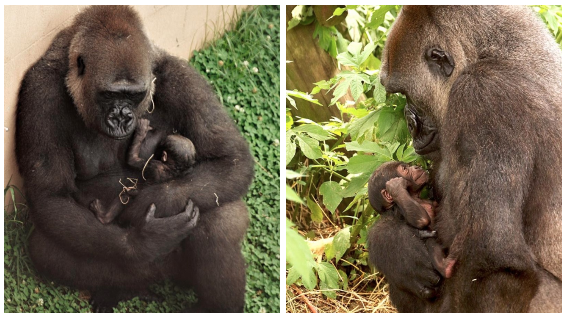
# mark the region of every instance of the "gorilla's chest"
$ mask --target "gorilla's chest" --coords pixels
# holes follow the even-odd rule
[[[73,143],[73,149],[76,175],[78,180],[86,180],[101,175],[119,175],[123,173],[126,157],[126,149],[130,140],[119,141],[103,139],[84,139]]]

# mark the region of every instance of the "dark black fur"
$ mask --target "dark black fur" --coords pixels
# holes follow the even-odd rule
[[[459,236],[464,240],[455,267],[455,275],[445,281],[439,299],[420,310],[491,312],[514,311],[561,311],[562,249],[561,212],[561,55],[558,47],[543,24],[529,8],[500,6],[437,6],[433,7],[405,7],[393,26],[385,47],[381,80],[388,92],[404,92],[409,103],[439,126],[440,148],[435,182],[442,208],[436,218],[436,225],[442,243],[447,247]],[[386,274],[390,284],[412,291],[431,285],[424,275],[404,276],[405,265],[421,258],[411,254],[420,248],[412,239],[401,240],[397,235],[381,234],[372,246],[381,248],[397,238],[397,248],[407,254],[397,252],[398,260],[385,253],[383,263],[394,266]],[[419,266],[415,273],[428,274],[432,271],[431,265]],[[443,52],[444,59],[429,54],[433,48]],[[415,297],[399,299],[399,304],[417,302]]]
[[[242,311],[244,306],[245,266],[240,246],[248,224],[248,213],[242,200],[253,177],[253,165],[248,146],[206,82],[185,60],[178,59],[151,45],[141,30],[142,26],[135,12],[129,7],[97,7],[88,8],[77,17],[74,24],[60,32],[42,58],[29,69],[21,84],[17,112],[16,150],[20,171],[24,179],[31,215],[35,226],[29,245],[31,257],[39,272],[60,283],[93,291],[93,300],[100,307],[114,306],[118,300],[144,290],[148,284],[164,278],[171,278],[194,287],[198,295],[197,311]],[[140,178],[140,172],[129,170],[126,158],[134,123],[144,114],[156,128],[171,134],[175,131],[191,140],[197,150],[197,160],[192,171],[184,177],[148,186],[129,202],[124,212],[131,221],[146,221],[142,226],[123,228],[115,224],[102,225],[87,208],[78,204],[72,197],[79,187],[101,177]],[[198,225],[192,229],[190,215],[184,209],[190,199],[201,211]],[[156,78],[153,99],[156,108],[152,114],[144,113],[150,102],[153,76]],[[116,190],[109,188],[96,197],[106,200],[116,197]],[[148,215],[148,204],[156,204],[155,217]],[[92,76],[96,67],[98,72],[95,82]]]

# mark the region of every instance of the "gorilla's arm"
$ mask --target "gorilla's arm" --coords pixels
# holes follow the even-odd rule
[[[535,156],[541,148],[533,128],[542,126],[542,122],[526,121],[527,117],[541,116],[536,112],[529,112],[533,99],[527,98],[527,90],[537,87],[525,77],[526,73],[514,70],[514,64],[505,65],[490,61],[479,61],[458,78],[452,89],[444,125],[442,149],[443,154],[441,168],[446,176],[437,182],[443,183],[442,224],[437,224],[443,243],[447,246],[458,233],[465,233],[463,249],[456,268],[456,275],[446,281],[447,297],[452,301],[443,303],[450,306],[444,310],[461,311],[463,303],[469,305],[468,311],[480,312],[527,311],[538,285],[534,256],[525,239],[524,221],[528,213],[524,213],[530,193],[535,193],[535,185],[526,184],[533,181],[536,161]],[[491,300],[483,302],[476,302],[472,300]]]
[[[172,192],[178,195],[184,195],[192,199],[201,210],[206,210],[239,199],[246,194],[253,177],[253,160],[248,145],[204,78],[183,60],[168,55],[160,50],[154,69],[156,89],[154,96],[155,110],[149,117],[157,128],[173,129],[191,140],[195,146],[196,154],[196,163],[193,170],[177,184],[164,183],[171,189],[178,189],[180,193]]]
[[[24,178],[27,200],[35,227],[55,242],[79,256],[117,261],[151,260],[171,249],[181,241],[188,233],[183,215],[164,219],[149,218],[148,222],[144,227],[137,229],[122,229],[115,225],[104,225],[97,221],[94,215],[84,206],[79,205],[71,195],[77,191],[75,183],[76,176],[76,153],[88,154],[87,158],[96,159],[99,155],[83,151],[75,152],[71,140],[84,142],[93,131],[86,128],[78,115],[71,99],[67,93],[64,80],[68,62],[67,54],[72,31],[68,28],[58,35],[44,56],[28,70],[22,82],[18,98],[16,133],[16,152],[20,172]],[[113,140],[109,138],[109,145],[114,145]],[[106,151],[104,145],[101,150]]]
[[[404,220],[396,218],[392,211],[386,211],[381,217],[371,228],[368,235],[368,241],[369,259],[372,265],[385,275],[389,284],[391,299],[400,312],[415,311],[425,312],[426,308],[411,308],[407,306],[422,304],[432,306],[434,303],[427,301],[436,297],[438,293],[438,285],[441,281],[441,278],[432,265],[428,248],[425,242],[418,235],[418,230],[406,224]]]

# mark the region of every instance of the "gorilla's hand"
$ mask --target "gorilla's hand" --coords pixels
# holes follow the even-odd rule
[[[394,199],[400,198],[402,196],[407,196],[408,194],[407,188],[409,187],[411,183],[409,181],[402,177],[395,177],[397,178],[393,178],[386,182],[386,188],[389,193],[392,197]]]
[[[428,213],[417,200],[419,200],[412,197],[407,190],[407,187],[412,184],[407,180],[401,177],[397,177],[386,182],[386,188],[388,192],[392,197],[395,203],[397,204],[400,211],[405,218],[407,223],[416,228],[421,229],[426,228],[430,223],[430,217]]]
[[[403,220],[396,218],[391,212],[386,212],[371,228],[368,237],[369,258],[372,264],[385,275],[391,287],[406,291],[423,300],[430,300],[438,296],[439,285],[441,281],[441,277],[433,266],[427,245],[429,240],[421,240],[417,234],[418,230],[408,225]]]
[[[145,219],[145,224],[136,230],[137,236],[133,237],[133,241],[138,241],[138,246],[134,246],[135,254],[139,254],[138,259],[151,261],[161,256],[170,252],[178,246],[181,241],[187,237],[192,229],[196,226],[199,216],[199,211],[198,207],[194,205],[190,198],[183,212],[170,217],[159,218],[155,218],[156,204],[151,204],[148,209]]]

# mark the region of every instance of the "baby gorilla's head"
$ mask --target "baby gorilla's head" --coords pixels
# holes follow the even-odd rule
[[[185,170],[192,166],[195,163],[196,151],[192,141],[185,137],[178,135],[168,135],[164,142],[162,146],[163,151],[161,161],[168,166],[171,170],[178,169],[181,171]]]
[[[428,173],[418,166],[411,166],[405,163],[398,161],[391,161],[383,164],[377,168],[369,180],[368,187],[369,200],[372,207],[379,211],[390,208],[393,203],[384,197],[382,191],[386,189],[386,183],[393,178],[402,177],[409,181],[409,191],[415,193],[419,192],[429,180]]]

